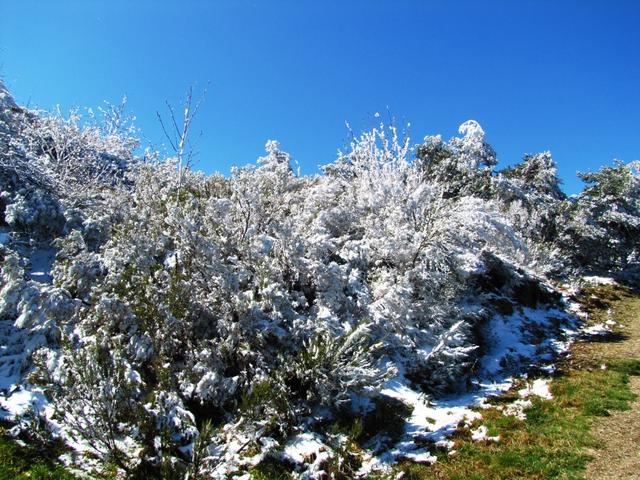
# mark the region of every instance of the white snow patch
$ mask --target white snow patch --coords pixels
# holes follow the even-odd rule
[[[0,418],[15,420],[31,412],[39,412],[43,411],[48,403],[43,393],[38,390],[30,390],[19,387],[19,389],[6,396],[0,395],[0,406],[3,411],[0,411]]]
[[[284,451],[284,455],[293,462],[300,464],[310,460],[313,456],[317,457],[320,452],[327,448],[315,433],[303,433],[295,436],[287,442]]]
[[[616,281],[613,279],[609,277],[595,276],[585,276],[581,279],[586,283],[588,283],[594,285],[617,285]]]
[[[521,420],[526,420],[526,410],[534,406],[530,400],[519,399],[505,406],[496,407],[497,409],[502,411],[504,415],[513,416]]]
[[[519,390],[519,394],[522,398],[526,398],[532,396],[537,396],[541,398],[549,400],[553,398],[550,389],[550,379],[535,379],[532,383],[527,385],[524,389]]]
[[[416,463],[428,464],[432,464],[437,461],[437,457],[433,455],[425,449],[420,449],[410,452],[404,452],[398,456],[399,458],[412,461]]]
[[[478,273],[482,270],[483,264],[479,257],[477,255],[470,252],[466,252],[464,253],[460,253],[455,256],[456,261],[455,265],[456,273],[462,278],[468,278],[470,275]]]
[[[605,323],[601,323],[586,327],[581,329],[581,333],[588,336],[595,336],[606,335],[611,332],[610,326]]]
[[[555,355],[566,350],[577,335],[577,322],[575,316],[558,309],[539,309],[523,308],[507,316],[494,316],[486,325],[487,350],[480,360],[478,374],[471,382],[473,387],[471,392],[433,399],[411,388],[403,373],[403,369],[398,365],[399,375],[387,382],[380,394],[399,400],[413,409],[405,427],[405,433],[399,442],[386,452],[364,459],[359,475],[365,475],[374,470],[384,470],[401,458],[429,462],[432,455],[423,448],[424,442],[434,442],[437,448],[453,449],[453,444],[443,445],[461,423],[469,427],[482,416],[473,407],[488,407],[487,398],[503,393],[513,387],[514,380],[513,376],[533,365],[550,373],[554,371],[553,361]],[[509,405],[496,407],[508,415],[512,415],[522,419],[526,418],[525,411],[533,405],[528,398],[522,398]],[[544,398],[551,398],[547,379],[534,380],[525,390],[525,396],[535,395]],[[532,333],[541,330],[554,331],[558,320],[563,321],[563,327],[558,330],[558,336],[549,336],[542,339]],[[474,430],[477,437],[487,441],[498,441],[481,430]]]
[[[471,431],[471,437],[474,442],[497,442],[500,440],[500,436],[488,436],[488,427],[481,425],[476,429]]]

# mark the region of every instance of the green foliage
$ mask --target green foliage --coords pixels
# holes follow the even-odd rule
[[[557,175],[557,171],[556,164],[553,160],[549,151],[534,155],[525,155],[521,163],[503,169],[500,173],[503,177],[514,180],[519,181],[524,189],[530,193],[535,192],[541,194],[546,194],[561,200],[567,198],[560,189],[561,181]]]
[[[284,438],[288,432],[291,425],[294,419],[293,407],[290,402],[290,395],[283,383],[272,378],[269,378],[256,383],[246,392],[242,395],[239,408],[240,414],[246,419],[250,421],[261,421],[265,426],[265,435],[270,435]]]
[[[600,171],[596,172],[578,173],[579,178],[587,184],[584,194],[595,198],[612,197],[620,197],[624,195],[633,182],[633,172],[632,168],[619,160],[616,160],[613,167],[603,167]]]
[[[469,168],[461,158],[460,152],[456,151],[458,147],[457,142],[444,143],[439,136],[425,137],[425,142],[417,147],[416,160],[418,168],[426,181],[433,184],[439,184],[444,187],[443,196],[447,198],[455,198],[467,195],[474,195],[482,197],[487,197],[491,195],[491,169],[495,163],[494,152],[488,145],[484,144],[487,149],[485,160],[478,168]]]
[[[13,440],[5,436],[4,431],[0,431],[0,480],[25,480],[29,479],[42,480],[74,480],[77,478],[61,466],[56,465],[39,450],[32,446],[20,446]]]
[[[268,457],[255,467],[252,467],[249,471],[253,480],[288,480],[292,478],[290,467],[274,458]]]
[[[396,442],[402,437],[407,418],[411,415],[411,408],[399,400],[385,396],[375,397],[373,409],[363,416],[354,417],[349,411],[343,411],[329,428],[332,433],[345,435],[359,446],[363,446],[368,441],[377,436],[383,437],[386,443],[390,445]]]
[[[631,376],[640,376],[640,359],[621,359],[609,363],[608,366],[609,369],[620,373],[624,375]]]

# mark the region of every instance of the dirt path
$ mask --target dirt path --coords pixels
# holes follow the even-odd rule
[[[626,479],[640,479],[640,400],[632,404],[630,411],[618,412],[597,422],[592,429],[593,434],[602,444],[601,448],[592,452],[595,458],[589,465],[585,475],[587,479],[601,480]],[[640,377],[631,377],[630,385],[635,394],[640,395]]]
[[[611,416],[599,418],[592,428],[592,433],[596,437],[599,447],[589,452],[595,458],[588,466],[585,476],[588,480],[631,479],[640,479],[640,377],[631,376],[629,386],[638,397],[631,405],[631,410],[612,412]],[[601,361],[606,367],[607,361],[640,359],[640,296],[636,295],[623,295],[616,298],[617,294],[611,294],[611,298],[604,298],[607,302],[611,301],[610,310],[600,310],[599,314],[594,311],[594,316],[600,315],[599,321],[613,320],[619,323],[613,327],[615,334],[611,341],[599,342],[590,342],[576,345],[575,357],[587,363],[586,356]]]

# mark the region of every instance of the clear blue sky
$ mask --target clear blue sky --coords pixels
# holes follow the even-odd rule
[[[454,135],[459,124],[472,117],[480,122],[498,153],[501,167],[519,160],[523,153],[551,150],[570,194],[581,188],[574,172],[598,167],[616,158],[626,161],[640,158],[640,1],[378,1],[245,1],[58,1],[0,0],[0,73],[20,103],[41,107],[99,106],[104,99],[116,103],[124,93],[147,142],[158,145],[164,141],[154,113],[163,109],[165,99],[176,105],[188,85],[204,86],[210,81],[209,93],[195,126],[203,132],[197,169],[227,173],[231,165],[255,162],[268,138],[278,139],[308,174],[332,160],[347,140],[345,120],[358,130],[374,125],[373,113],[390,111],[402,122],[411,122],[411,137],[416,143],[428,134]]]

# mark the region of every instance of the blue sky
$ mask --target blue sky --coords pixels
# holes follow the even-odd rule
[[[100,105],[103,100],[117,102],[125,93],[146,142],[159,146],[164,140],[154,112],[163,111],[165,99],[176,106],[189,84],[201,88],[209,84],[209,92],[194,127],[204,133],[198,144],[197,169],[228,173],[230,166],[255,162],[268,138],[278,139],[300,164],[303,173],[317,172],[317,166],[334,160],[336,151],[347,143],[346,120],[356,131],[374,126],[374,112],[390,112],[402,123],[411,122],[410,134],[416,143],[428,134],[455,135],[458,125],[471,117],[480,122],[498,153],[501,167],[519,161],[524,153],[551,150],[569,194],[581,189],[575,171],[595,169],[616,157],[627,162],[640,156],[640,1],[380,1],[186,1],[0,1],[0,73],[19,102],[44,108]]]

